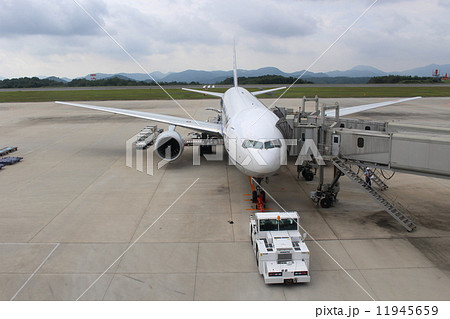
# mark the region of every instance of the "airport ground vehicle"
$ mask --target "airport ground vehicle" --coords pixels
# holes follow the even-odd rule
[[[260,212],[250,217],[250,236],[258,267],[259,273],[263,275],[266,284],[281,283],[293,283],[310,282],[309,264],[310,260],[310,253],[305,243],[306,233],[302,237],[299,230],[299,216],[297,212]]]
[[[138,134],[136,142],[136,149],[146,149],[148,146],[153,144],[159,132],[158,133],[157,125],[148,125],[138,133]]]

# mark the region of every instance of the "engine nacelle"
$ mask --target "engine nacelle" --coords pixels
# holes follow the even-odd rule
[[[184,148],[184,141],[182,137],[178,132],[172,130],[170,131],[166,131],[160,134],[157,138],[155,144],[156,153],[161,159],[169,161],[173,161],[177,159],[182,153]]]

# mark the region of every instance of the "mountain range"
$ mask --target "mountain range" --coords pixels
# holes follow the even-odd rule
[[[431,76],[435,69],[440,70],[441,74],[450,73],[450,64],[441,65],[434,64],[402,71],[386,72],[370,66],[359,65],[345,71],[339,71],[321,72],[317,73],[308,71],[301,77],[304,79],[333,77],[368,78],[376,76],[396,75],[425,76]],[[204,84],[214,84],[233,76],[233,71],[213,71],[191,70],[185,70],[185,71],[169,73],[154,72],[150,73],[154,79],[160,82],[198,82]],[[275,67],[266,67],[255,70],[247,70],[239,69],[238,72],[239,77],[255,77],[265,75],[280,75],[286,77],[299,77],[305,70],[290,73],[284,72]],[[97,79],[107,78],[117,76],[126,79],[132,79],[138,81],[151,81],[147,74],[139,73],[127,73],[109,74],[97,73]],[[90,74],[84,78],[90,79]]]
[[[254,70],[247,70],[239,69],[237,74],[241,77],[255,77],[265,75],[280,75],[286,77],[298,77],[303,74],[302,79],[309,80],[315,79],[318,82],[324,82],[328,78],[336,78],[340,77],[355,78],[368,78],[376,76],[396,75],[415,76],[431,76],[435,69],[440,70],[441,74],[450,73],[450,64],[441,65],[434,64],[402,71],[386,72],[371,66],[361,65],[356,66],[348,70],[342,71],[318,72],[320,73],[300,71],[289,73],[284,72],[275,67],[267,67]],[[198,82],[202,84],[214,84],[233,76],[233,71],[213,71],[191,70],[186,70],[179,72],[163,73],[158,71],[150,73],[153,78],[159,82]],[[96,73],[96,79],[102,79],[116,77],[138,81],[143,81],[150,82],[152,81],[148,75],[144,73],[118,73],[114,74]],[[39,78],[49,78],[57,81],[68,82],[72,79],[63,78],[40,76]],[[79,78],[91,79],[91,74]]]

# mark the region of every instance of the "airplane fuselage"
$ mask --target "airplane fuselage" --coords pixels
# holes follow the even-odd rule
[[[224,144],[229,156],[230,160],[240,171],[249,176],[256,177],[266,177],[275,174],[279,169],[281,164],[285,162],[287,154],[286,147],[283,137],[276,124],[279,119],[274,113],[270,111],[254,96],[248,91],[241,87],[232,87],[225,92],[222,101],[222,119]]]

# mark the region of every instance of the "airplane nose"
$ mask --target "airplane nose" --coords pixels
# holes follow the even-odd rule
[[[257,174],[253,177],[266,176],[271,175],[275,173],[280,169],[281,163],[281,159],[280,155],[281,155],[280,149],[274,149],[270,150],[263,150],[258,152],[259,158],[257,155],[253,158],[258,160],[251,161],[254,163],[252,170]]]

